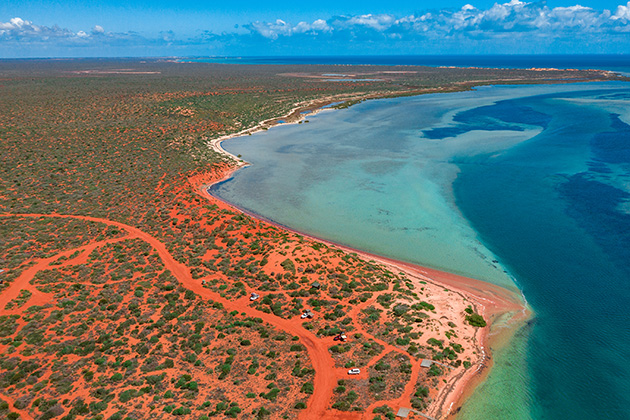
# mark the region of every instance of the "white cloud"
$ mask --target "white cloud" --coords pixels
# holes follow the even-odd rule
[[[312,41],[313,50],[329,45],[340,45],[339,51],[356,45],[356,51],[363,49],[363,42],[382,42],[383,47],[406,43],[412,48],[408,50],[400,48],[396,51],[426,51],[425,47],[433,45],[439,52],[448,44],[453,51],[477,51],[480,45],[485,46],[485,52],[496,52],[495,46],[502,43],[504,52],[517,52],[526,49],[538,52],[557,51],[572,52],[576,46],[589,45],[592,51],[601,52],[606,50],[623,51],[630,47],[630,1],[613,10],[599,10],[579,5],[551,8],[543,1],[502,0],[489,7],[480,10],[472,4],[464,4],[460,9],[440,9],[402,16],[390,14],[368,14],[335,16],[294,23],[279,19],[272,21],[259,21],[236,26],[232,32],[218,34],[208,30],[200,30],[200,35],[186,39],[178,38],[168,27],[148,38],[133,32],[119,33],[107,32],[101,25],[95,25],[91,30],[65,29],[56,25],[48,27],[17,17],[0,23],[0,47],[10,47],[16,50],[30,44],[45,47],[52,44],[67,46],[151,46],[158,47],[166,45],[176,48],[190,46],[219,46],[240,51],[263,53],[272,47],[291,46],[291,42]],[[545,50],[545,45],[555,47]],[[556,48],[554,42],[561,46]]]
[[[387,29],[392,26],[395,22],[395,18],[391,15],[384,14],[376,15],[368,14],[366,15],[353,16],[346,20],[346,24],[349,26],[356,26],[368,28],[381,32]]]
[[[305,22],[303,21],[293,26],[278,18],[275,22],[271,23],[257,21],[249,25],[245,25],[245,28],[266,38],[272,39],[276,39],[280,36],[288,36],[296,34],[314,34],[330,32],[332,29],[324,19],[318,19],[311,23]]]
[[[150,40],[143,38],[132,32],[120,33],[105,32],[102,26],[95,25],[90,32],[80,30],[76,32],[66,28],[62,28],[56,25],[50,27],[41,25],[37,25],[32,22],[19,17],[15,17],[6,22],[0,22],[0,43],[19,45],[54,43],[61,45],[79,45],[83,46],[92,44],[105,43],[113,44],[120,43],[149,43],[164,40],[161,38]]]
[[[61,38],[76,37],[78,35],[67,29],[63,29],[57,26],[50,27],[34,25],[31,21],[25,20],[19,17],[16,17],[9,20],[9,22],[0,22],[0,40],[7,39],[41,39],[45,40],[53,38]]]
[[[336,34],[349,33],[353,35],[392,37],[397,38],[428,36],[440,37],[445,36],[502,37],[506,33],[522,34],[533,33],[550,37],[565,36],[569,33],[614,33],[630,31],[630,2],[625,6],[620,4],[614,14],[607,10],[597,10],[579,5],[564,7],[549,8],[544,2],[526,2],[518,0],[512,0],[505,3],[496,3],[488,9],[481,10],[468,3],[456,11],[446,9],[435,12],[428,12],[419,16],[411,15],[400,17],[387,14],[367,14],[351,16],[336,16],[327,20],[319,19],[312,23],[301,22],[295,25],[279,20],[274,23],[256,22],[248,26],[252,33],[271,39],[302,34]]]
[[[627,23],[630,19],[630,0],[625,6],[623,5],[619,5],[615,13],[611,18],[613,20],[621,20]]]
[[[274,23],[260,22],[255,22],[250,25],[253,30],[257,32],[264,37],[272,39],[276,39],[283,34],[285,36],[292,35],[294,31],[293,27],[282,20],[278,18]]]

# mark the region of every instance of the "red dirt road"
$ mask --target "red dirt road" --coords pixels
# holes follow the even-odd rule
[[[17,307],[9,310],[4,309],[7,303],[17,298],[22,290],[27,290],[33,294],[28,301],[28,305],[32,306],[36,305],[40,306],[50,301],[49,295],[40,291],[30,283],[34,276],[40,271],[47,269],[51,263],[62,257],[68,257],[77,252],[81,252],[76,258],[66,261],[61,265],[73,265],[80,264],[86,261],[88,256],[93,250],[106,244],[113,243],[132,238],[132,236],[124,236],[124,237],[91,243],[81,247],[63,251],[51,257],[39,260],[36,264],[23,271],[0,295],[0,314],[4,315],[20,313],[22,309]]]
[[[328,408],[338,379],[347,377],[345,369],[337,369],[328,348],[331,344],[328,338],[321,339],[302,327],[299,319],[286,319],[251,308],[247,297],[232,301],[226,299],[201,285],[201,280],[194,280],[188,267],[174,259],[164,244],[152,236],[135,227],[109,220],[87,216],[52,214],[1,214],[0,217],[50,217],[74,219],[102,223],[126,231],[129,235],[121,238],[89,244],[83,247],[63,252],[52,257],[38,261],[36,265],[24,271],[12,285],[0,295],[0,305],[4,305],[19,295],[20,290],[26,288],[33,293],[29,306],[36,302],[40,304],[48,301],[46,295],[35,288],[30,282],[37,272],[47,268],[50,263],[62,256],[68,256],[77,251],[84,251],[77,259],[81,259],[88,255],[91,250],[110,242],[133,238],[141,239],[151,245],[159,255],[166,268],[174,275],[183,286],[204,298],[219,302],[229,311],[245,312],[248,316],[261,318],[266,322],[290,334],[298,337],[307,350],[315,372],[314,391],[309,400],[307,409],[301,413],[300,418],[304,420],[335,419],[351,420],[363,417],[368,418],[370,413],[346,413]],[[356,314],[361,308],[373,301],[371,300],[353,309]],[[375,338],[389,350],[399,350]],[[360,330],[367,338],[372,336],[362,329]],[[415,381],[407,385],[412,389]]]

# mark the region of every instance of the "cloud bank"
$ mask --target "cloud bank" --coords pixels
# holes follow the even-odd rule
[[[18,17],[0,23],[0,53],[18,48],[36,51],[47,49],[93,51],[131,51],[165,55],[188,54],[210,55],[215,54],[237,55],[308,54],[396,53],[401,54],[448,53],[564,53],[584,52],[614,53],[627,52],[630,45],[630,2],[613,10],[599,10],[579,5],[549,8],[544,1],[530,2],[512,0],[508,3],[495,3],[491,8],[479,9],[468,3],[459,9],[434,10],[403,16],[385,14],[343,15],[293,23],[278,19],[272,22],[260,21],[246,23],[233,32],[214,33],[211,28],[191,28],[188,34],[179,36],[166,28],[157,34],[142,36],[136,32],[112,33],[97,25],[90,29],[74,31],[66,28],[41,26]]]
[[[541,36],[561,37],[573,34],[617,34],[630,32],[630,4],[617,6],[616,11],[594,9],[577,5],[569,7],[550,8],[543,2],[528,3],[517,0],[512,0],[508,3],[497,4],[486,10],[481,10],[468,3],[458,10],[448,10],[428,11],[422,14],[399,17],[390,14],[346,16],[336,16],[327,20],[319,19],[312,23],[302,22],[292,25],[279,19],[274,22],[255,22],[246,26],[252,32],[269,39],[284,37],[307,35],[311,36],[336,34],[357,37],[423,38],[440,37],[480,37],[491,38],[534,33]]]

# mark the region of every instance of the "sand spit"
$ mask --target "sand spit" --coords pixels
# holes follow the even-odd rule
[[[460,85],[445,89],[441,88],[433,89],[421,89],[404,92],[389,92],[359,93],[351,95],[346,94],[329,96],[314,100],[297,103],[292,109],[282,116],[271,118],[263,121],[252,127],[244,129],[238,132],[224,135],[213,139],[209,139],[209,146],[215,151],[235,161],[239,168],[248,164],[222,148],[221,142],[234,138],[253,134],[262,131],[267,130],[272,127],[281,124],[296,124],[304,121],[308,118],[320,112],[335,109],[326,107],[332,104],[351,101],[356,102],[371,99],[379,99],[403,95],[406,96],[412,96],[431,93],[460,91],[465,89]]]
[[[227,179],[245,163],[240,162],[235,166],[226,165],[214,174],[201,175],[188,179],[196,191],[220,207],[241,211],[262,221],[303,236],[309,240],[322,243],[355,254],[367,261],[374,261],[385,266],[394,273],[404,273],[418,290],[422,289],[436,307],[437,314],[431,325],[436,335],[443,335],[450,327],[441,323],[440,318],[461,319],[465,317],[465,310],[469,305],[490,322],[486,328],[475,328],[467,324],[457,326],[456,330],[457,336],[464,339],[466,349],[461,356],[462,359],[469,358],[474,364],[467,369],[462,366],[448,369],[439,386],[437,393],[430,393],[431,403],[424,412],[432,417],[441,419],[453,417],[472,389],[483,380],[491,365],[490,342],[491,329],[493,338],[511,334],[516,324],[525,320],[530,315],[518,293],[482,281],[390,259],[363,252],[312,237],[263,219],[259,216],[244,211],[209,194],[207,189],[212,185]],[[317,407],[321,418],[358,419],[373,419],[373,408],[387,404],[396,412],[400,407],[411,407],[411,401],[421,369],[420,365],[421,359],[415,360],[411,358],[413,367],[410,379],[407,383],[401,396],[393,400],[383,400],[375,401],[362,413],[353,413],[341,412],[330,408],[330,400],[333,390],[320,390],[319,398],[325,398],[325,407]],[[371,337],[388,351],[407,353],[377,338]],[[357,315],[359,310],[375,300],[377,296],[360,305],[353,312],[353,317]],[[492,326],[492,322],[501,318],[502,327],[498,330]],[[367,337],[372,336],[359,327],[359,331]],[[320,386],[334,386],[334,382],[320,384]],[[375,363],[380,357],[376,357],[369,363]]]

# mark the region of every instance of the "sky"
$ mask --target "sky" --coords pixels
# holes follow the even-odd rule
[[[620,54],[630,53],[630,3],[617,0],[564,0],[532,1],[443,0],[439,2],[422,0],[385,1],[363,0],[274,1],[246,0],[201,1],[133,0],[11,0],[0,3],[0,58],[40,57],[225,56],[324,55],[519,54],[568,54],[575,53]]]

